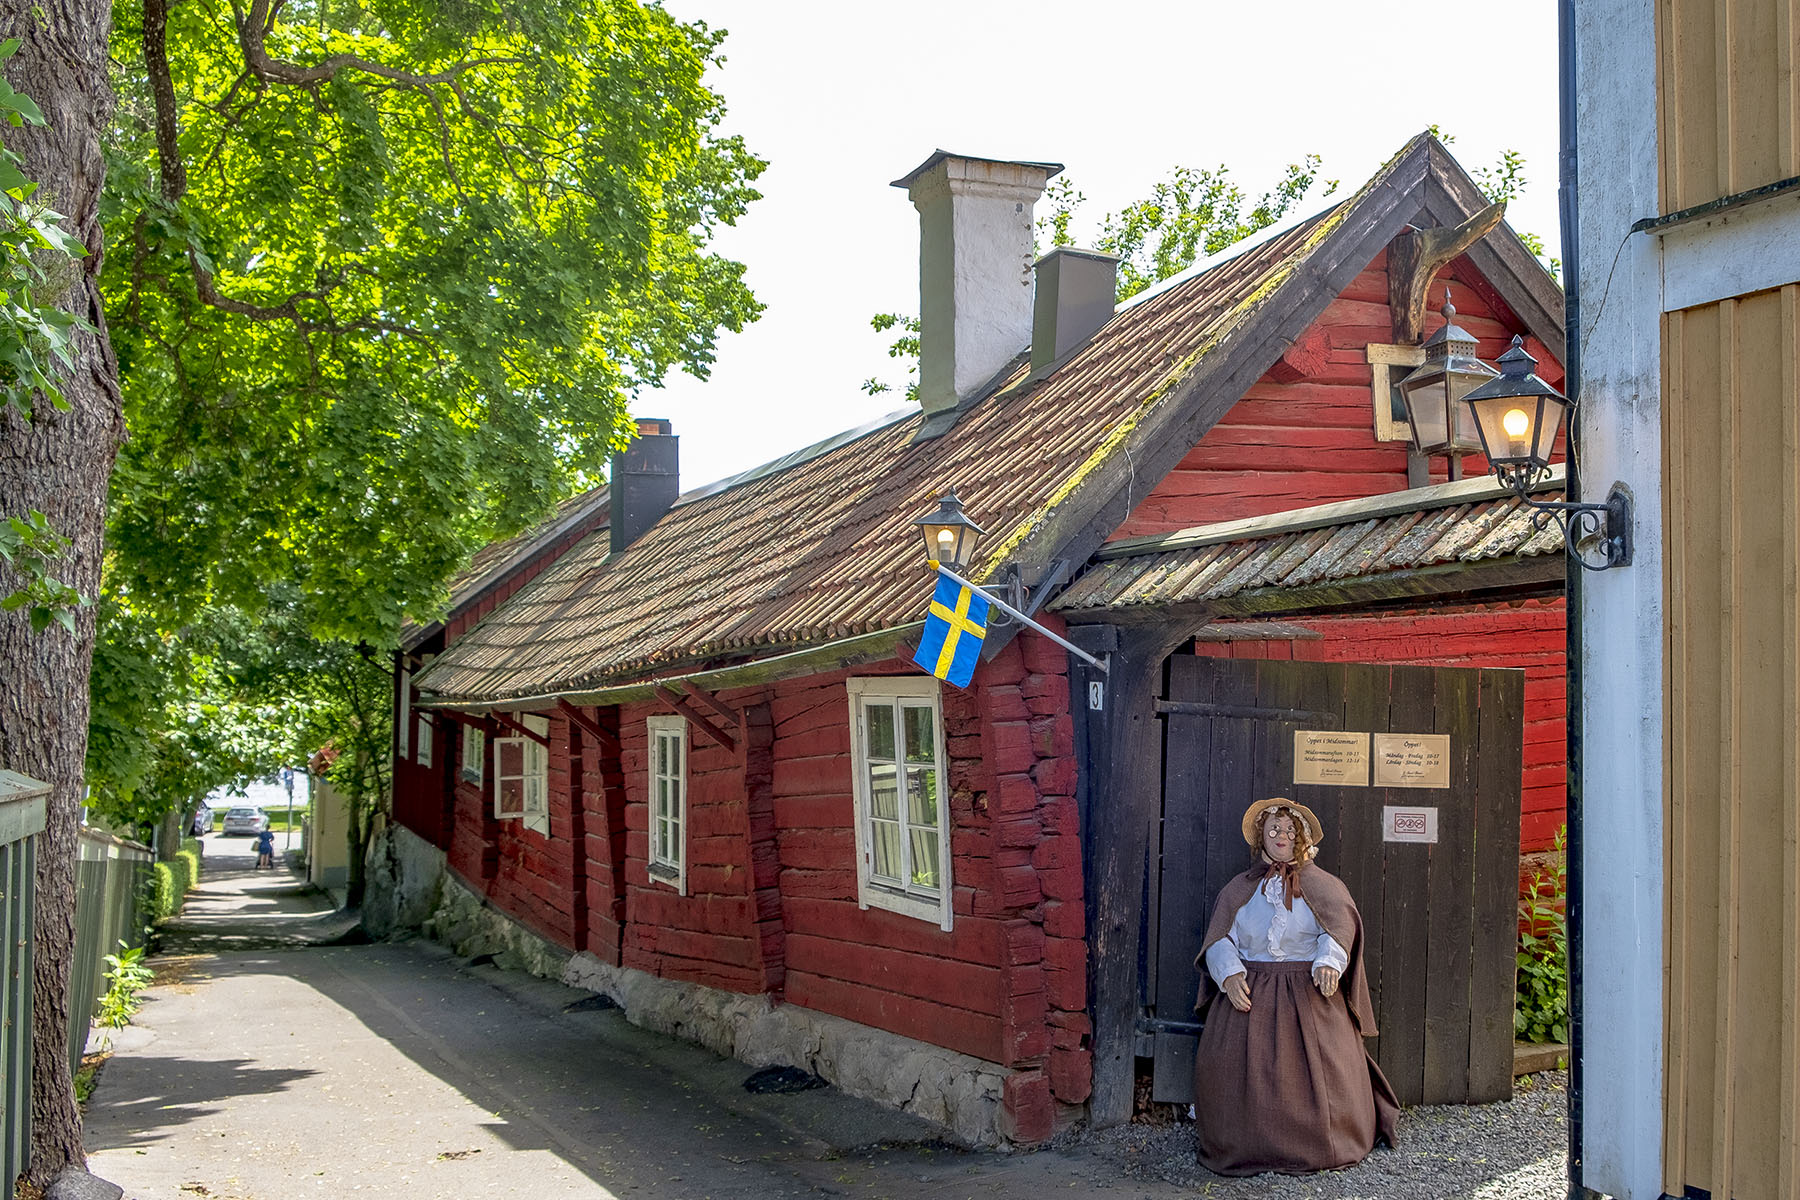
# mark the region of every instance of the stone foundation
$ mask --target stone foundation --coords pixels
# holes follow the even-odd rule
[[[561,979],[569,985],[606,995],[619,1004],[632,1024],[695,1042],[754,1066],[793,1066],[816,1073],[846,1093],[883,1103],[941,1126],[953,1140],[969,1146],[1008,1146],[1002,1103],[1008,1068],[799,1006],[772,1004],[767,996],[732,993],[607,964],[585,952],[569,959]]]
[[[445,853],[412,831],[377,816],[365,859],[365,894],[361,910],[363,927],[374,937],[385,938],[397,932],[421,929],[440,905],[444,880],[448,877]]]
[[[382,924],[369,927],[378,936],[414,928],[465,957],[492,955],[496,966],[523,971],[610,997],[633,1024],[695,1043],[753,1066],[791,1066],[814,1072],[846,1093],[888,1105],[942,1127],[949,1139],[968,1146],[1011,1147],[1013,1122],[1005,1104],[1008,1080],[1016,1073],[996,1064],[799,1006],[772,1003],[768,996],[734,993],[611,965],[587,953],[573,954],[535,934],[494,908],[445,869],[443,854],[405,829],[391,826],[378,836],[379,852],[372,850],[365,915],[373,908]]]

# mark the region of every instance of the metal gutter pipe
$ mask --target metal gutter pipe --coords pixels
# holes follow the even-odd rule
[[[1566,824],[1566,880],[1565,913],[1568,952],[1570,1077],[1567,1168],[1568,1200],[1587,1200],[1589,1193],[1583,1182],[1582,946],[1583,822],[1582,793],[1582,702],[1581,673],[1583,569],[1565,570]],[[1578,426],[1581,420],[1580,325],[1577,98],[1575,0],[1558,0],[1559,119],[1561,143],[1559,161],[1559,209],[1565,307],[1565,389],[1578,402],[1571,406],[1566,496],[1572,502],[1580,499]]]

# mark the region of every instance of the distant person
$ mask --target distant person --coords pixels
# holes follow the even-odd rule
[[[258,855],[256,865],[258,869],[265,867],[273,868],[273,861],[274,839],[272,831],[265,829],[257,838],[256,846]]]

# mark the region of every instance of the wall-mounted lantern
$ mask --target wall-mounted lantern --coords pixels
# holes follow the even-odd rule
[[[1569,554],[1585,568],[1598,571],[1631,563],[1631,508],[1629,496],[1617,484],[1602,504],[1532,501],[1530,490],[1548,472],[1556,436],[1571,402],[1534,373],[1537,360],[1524,349],[1521,336],[1514,336],[1511,348],[1498,360],[1501,373],[1462,397],[1496,478],[1518,495],[1524,504],[1535,510],[1534,523],[1540,529],[1553,518],[1562,529]]]
[[[1415,447],[1422,456],[1450,455],[1452,478],[1461,478],[1460,456],[1482,448],[1468,410],[1461,402],[1467,394],[1495,377],[1496,372],[1476,356],[1476,339],[1455,323],[1456,310],[1447,298],[1442,310],[1444,323],[1424,344],[1425,360],[1398,384],[1408,415]]]
[[[937,508],[921,516],[913,522],[921,531],[928,559],[957,572],[965,571],[973,558],[978,539],[985,531],[968,518],[955,491],[951,487],[940,497]]]

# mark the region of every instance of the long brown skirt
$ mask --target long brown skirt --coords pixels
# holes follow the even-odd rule
[[[1357,1164],[1373,1147],[1378,1137],[1393,1145],[1398,1103],[1389,1084],[1365,1049],[1340,992],[1326,1000],[1311,981],[1308,962],[1247,962],[1251,1011],[1239,1012],[1222,993],[1214,996],[1199,1040],[1195,1069],[1197,1153],[1200,1163],[1217,1174],[1239,1176],[1271,1171],[1296,1174]]]

